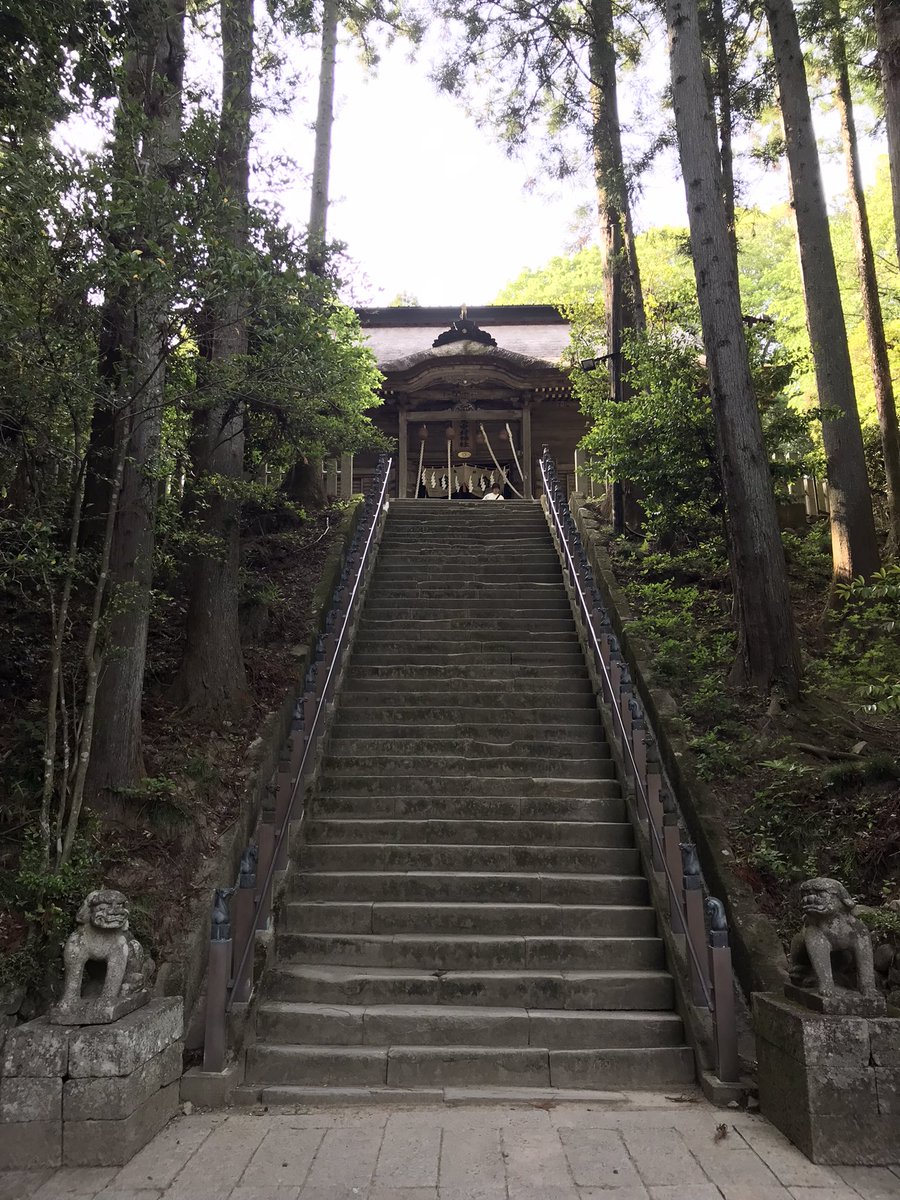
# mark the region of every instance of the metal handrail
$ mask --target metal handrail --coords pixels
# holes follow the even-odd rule
[[[670,902],[678,903],[676,886],[667,863],[663,845],[650,814],[649,799],[613,689],[612,679],[607,668],[591,616],[591,610],[582,588],[578,572],[565,535],[547,475],[547,465],[552,463],[546,450],[540,460],[540,468],[546,497],[567,562],[570,575],[584,613],[585,625],[591,640],[612,701],[611,706],[619,726],[623,750],[630,761],[637,791],[641,796],[650,834],[656,847],[669,888]],[[708,1009],[714,1010],[713,997],[705,979],[705,973],[690,937],[685,937],[685,943],[693,964]]]
[[[264,908],[279,865],[280,854],[290,830],[296,798],[304,777],[304,773],[320,720],[327,706],[330,686],[341,656],[355,601],[368,563],[371,546],[382,513],[393,459],[389,457],[379,464],[378,474],[383,474],[377,503],[374,507],[371,525],[359,561],[353,586],[347,601],[343,623],[334,641],[330,664],[309,729],[304,731],[305,744],[282,824],[278,831],[262,887],[258,888],[253,907],[253,920],[248,937],[236,969],[229,982],[225,1012],[229,1011],[239,990],[254,950],[255,935],[258,914]]]

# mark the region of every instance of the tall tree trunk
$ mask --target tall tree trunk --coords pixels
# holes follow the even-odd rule
[[[735,188],[733,158],[733,119],[731,93],[731,68],[724,12],[722,0],[711,0],[709,13],[712,24],[714,52],[714,88],[718,110],[719,150],[723,195],[734,254],[737,255]]]
[[[308,260],[310,272],[320,274],[324,271],[327,220],[335,80],[336,51],[339,17],[338,0],[323,0],[321,53],[318,104],[315,131],[315,144],[308,237]]]
[[[716,128],[705,85],[696,0],[666,0],[673,96],[680,157],[686,194],[692,250],[727,513],[728,541],[738,635],[738,653],[731,678],[766,689],[777,685],[790,697],[799,693],[800,666],[784,556],[761,424],[753,389],[744,334],[735,261],[731,251],[727,217],[722,192]]]
[[[839,3],[829,4],[831,57],[837,77],[836,100],[839,113],[848,184],[848,200],[852,223],[864,319],[869,349],[886,476],[889,520],[888,545],[893,554],[900,546],[900,433],[876,273],[875,261],[862,180],[845,39],[843,33]]]
[[[239,393],[221,369],[247,353],[249,296],[241,277],[242,259],[249,251],[249,158],[251,135],[253,51],[253,0],[220,0],[223,64],[222,103],[214,185],[220,197],[223,215],[223,239],[235,262],[236,280],[215,310],[209,345],[209,368],[212,387],[224,387],[225,396],[211,407],[196,438],[195,472],[205,493],[199,523],[203,533],[218,544],[218,553],[199,553],[193,566],[186,629],[186,647],[172,693],[182,706],[212,720],[242,710],[247,701],[247,682],[239,631],[240,503],[227,482],[243,480],[244,413]]]
[[[891,179],[896,249],[900,266],[900,0],[873,0],[879,59],[882,78],[888,153]]]
[[[627,365],[623,353],[623,344],[628,334],[645,329],[646,323],[622,147],[618,107],[612,0],[590,0],[590,56],[593,160],[600,226],[611,402],[616,403],[628,398]],[[624,532],[624,482],[617,480],[613,484],[613,526],[616,533]]]
[[[132,787],[143,777],[141,712],[151,597],[158,485],[156,477],[163,411],[170,314],[167,268],[153,266],[130,297],[130,328],[126,356],[119,366],[122,389],[127,389],[117,422],[117,437],[125,439],[123,471],[110,555],[110,601],[102,666],[97,688],[95,729],[87,781],[87,794],[97,797]],[[185,0],[149,0],[134,25],[141,42],[138,75],[141,81],[140,112],[135,114],[135,192],[174,186],[181,138]],[[160,191],[159,197],[137,205],[150,219],[135,234],[135,245],[148,240],[155,259],[171,239],[172,219],[167,197]]]
[[[814,362],[828,473],[834,578],[841,580],[870,575],[878,567],[879,555],[845,325],[838,284],[806,76],[796,16],[791,0],[765,0],[784,127],[808,326]]]

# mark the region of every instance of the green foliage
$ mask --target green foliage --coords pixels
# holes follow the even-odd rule
[[[900,565],[891,564],[876,572],[869,581],[857,579],[835,588],[842,603],[835,615],[835,633],[826,669],[831,676],[831,685],[846,689],[862,710],[870,714],[882,714],[900,711],[900,680],[897,673],[900,660]]]
[[[25,838],[16,873],[0,882],[0,902],[24,915],[28,923],[28,937],[23,947],[0,958],[0,984],[23,985],[30,989],[45,987],[61,970],[60,946],[71,928],[73,915],[88,892],[100,885],[99,856],[92,831],[88,831],[77,839],[72,856],[66,864],[54,869],[46,869],[43,864],[41,840],[37,830],[31,830]]]

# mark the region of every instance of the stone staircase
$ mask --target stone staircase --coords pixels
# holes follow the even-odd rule
[[[536,503],[392,502],[320,781],[306,820],[306,839],[278,921],[275,963],[264,982],[244,1091],[269,1103],[304,1099],[323,1087],[357,1095],[356,1089],[551,1088],[598,1090],[678,1086],[694,1078],[693,1056],[674,1008],[673,984],[586,669],[549,530]]]

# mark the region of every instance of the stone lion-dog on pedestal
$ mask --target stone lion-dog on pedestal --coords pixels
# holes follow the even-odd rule
[[[793,938],[791,946],[791,980],[796,985],[813,989],[822,997],[832,997],[836,994],[835,966],[839,973],[839,982],[858,991],[863,997],[874,998],[879,995],[876,985],[870,934],[862,920],[854,914],[855,902],[839,880],[819,877],[805,881],[800,888],[803,929]],[[833,964],[832,954],[839,955]]]
[[[77,927],[68,938],[63,949],[65,971],[63,995],[50,1014],[50,1021],[57,1024],[96,1024],[109,1023],[147,1003],[150,998],[148,984],[154,964],[129,929],[129,906],[126,896],[117,890],[103,889],[90,892],[76,914]],[[90,962],[105,962],[105,974],[99,994],[90,994],[96,991],[96,981],[88,980],[85,988],[85,974]]]

